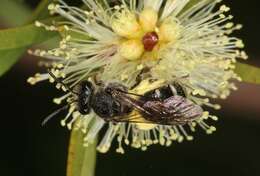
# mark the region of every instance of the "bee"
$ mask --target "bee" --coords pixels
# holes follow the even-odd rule
[[[78,111],[83,115],[89,114],[93,110],[95,114],[107,122],[112,122],[117,123],[121,122],[134,123],[148,123],[166,125],[184,125],[202,116],[203,111],[201,107],[188,99],[186,93],[186,92],[182,86],[176,82],[147,92],[142,95],[130,93],[125,86],[117,83],[111,83],[107,85],[102,85],[98,87],[89,81],[83,81],[72,89],[55,76],[52,72],[49,72],[50,76],[65,87],[72,95]],[[43,125],[51,118],[62,110],[66,109],[69,105],[66,106],[59,109],[46,118],[43,122]],[[135,109],[145,120],[145,122],[140,121],[140,119],[134,118],[130,115]]]

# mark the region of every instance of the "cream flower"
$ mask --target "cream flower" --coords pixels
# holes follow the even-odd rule
[[[52,69],[55,75],[64,79],[64,83],[73,87],[83,80],[95,78],[104,82],[118,82],[128,87],[134,93],[144,93],[163,85],[178,81],[187,91],[187,98],[202,106],[207,106],[219,109],[219,105],[210,104],[209,98],[225,98],[236,88],[232,81],[241,79],[234,72],[235,63],[237,58],[247,59],[246,53],[240,49],[244,46],[240,39],[230,36],[233,31],[240,29],[242,25],[234,25],[230,20],[234,17],[226,14],[230,9],[224,5],[215,10],[221,0],[203,0],[185,11],[184,9],[190,0],[121,0],[119,5],[111,7],[107,1],[83,0],[88,10],[84,10],[69,6],[60,0],[58,4],[50,4],[49,10],[64,17],[68,21],[58,22],[50,27],[37,21],[36,25],[51,30],[58,31],[63,35],[59,47],[46,51],[42,50],[30,51],[34,54],[48,59],[44,64]],[[195,131],[195,126],[199,126],[209,134],[216,130],[213,126],[205,124],[205,120],[210,119],[217,120],[217,117],[213,116],[206,112],[199,118],[191,123],[184,125],[167,126],[159,125],[125,123],[107,124],[93,113],[84,116],[77,112],[72,104],[68,114],[61,124],[70,128],[74,125],[86,134],[85,144],[91,143],[103,127],[107,126],[106,132],[98,146],[99,151],[106,152],[109,148],[113,139],[117,138],[119,145],[118,152],[123,153],[122,143],[145,150],[150,145],[156,143],[168,146],[174,141],[180,142],[185,138],[189,140],[193,139],[186,130]],[[52,80],[46,72],[45,74],[37,74],[28,80],[31,84],[48,79]],[[69,99],[71,95],[69,93],[55,100],[56,103]],[[147,80],[157,80],[152,84]],[[137,82],[140,77],[143,81]]]

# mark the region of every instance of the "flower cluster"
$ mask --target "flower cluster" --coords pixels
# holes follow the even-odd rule
[[[166,84],[170,84],[176,81],[184,87],[187,93],[187,98],[199,105],[217,109],[221,107],[209,102],[209,98],[226,98],[236,87],[232,81],[241,79],[234,73],[235,63],[237,58],[247,59],[246,53],[241,50],[244,46],[241,40],[230,35],[233,31],[241,29],[242,25],[235,25],[231,22],[232,16],[227,14],[230,8],[224,5],[217,5],[221,0],[201,0],[190,8],[186,8],[190,1],[186,0],[120,0],[116,5],[112,5],[106,1],[82,0],[87,10],[69,6],[61,0],[56,4],[50,4],[49,9],[52,14],[58,14],[67,19],[67,21],[58,22],[49,26],[36,21],[36,25],[51,30],[60,32],[62,39],[58,48],[47,50],[40,50],[30,51],[32,54],[46,58],[45,65],[51,68],[53,73],[58,77],[63,78],[63,82],[73,87],[82,81],[94,78],[104,82],[119,82],[135,93],[141,94]],[[107,129],[98,146],[99,152],[107,152],[114,138],[116,138],[119,144],[117,151],[124,154],[122,143],[146,150],[149,145],[157,143],[168,146],[174,141],[192,140],[193,138],[187,131],[194,132],[197,125],[209,134],[216,130],[213,126],[206,124],[206,119],[218,120],[216,116],[211,115],[206,110],[201,117],[185,125],[176,125],[172,126],[128,123],[107,123],[92,112],[87,115],[83,115],[76,111],[76,107],[71,104],[68,114],[61,122],[62,126],[66,126],[71,130],[73,123],[75,128],[81,130],[86,134],[84,140],[86,145],[93,142],[100,130],[106,125]],[[29,83],[33,84],[45,80],[55,81],[45,72],[28,79]],[[70,100],[71,94],[67,92],[64,96],[54,99],[55,103],[60,104],[63,100]],[[157,80],[152,82],[148,80]]]

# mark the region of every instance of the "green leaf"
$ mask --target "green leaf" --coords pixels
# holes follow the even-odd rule
[[[62,37],[62,38],[66,38],[66,36],[69,36],[74,39],[85,40],[89,40],[90,38],[90,36],[89,35],[74,31],[73,31],[69,29],[70,30],[65,30],[65,29],[61,27],[59,31],[59,32]]]
[[[30,19],[28,20],[29,22],[30,23],[37,19],[37,20],[41,20],[46,18],[49,17],[50,17],[49,11],[48,9],[48,5],[54,0],[42,0],[37,7],[33,12],[33,13]]]
[[[27,49],[29,47],[32,45],[45,41],[55,36],[57,36],[57,33],[53,32],[53,33],[46,31],[43,29],[37,28],[34,24],[30,24],[25,26],[12,29],[8,29],[0,31],[0,76],[2,76],[20,57]],[[42,19],[48,16],[48,12],[47,7],[48,3],[52,1],[53,0],[42,0],[35,11],[33,12],[33,16],[27,21],[30,23],[37,19]],[[21,20],[24,24],[26,22],[22,20]],[[20,16],[16,16],[17,19]]]
[[[0,11],[0,17],[4,22],[6,25],[11,26],[15,26],[24,24],[24,22],[29,18],[27,17],[31,16],[31,10],[24,2],[12,0],[1,0]]]
[[[1,51],[0,49],[0,76],[1,76],[17,61],[17,58],[22,54],[20,53],[24,53],[26,49],[24,48],[19,48],[15,50],[3,50]]]
[[[235,72],[241,77],[244,82],[256,84],[260,84],[260,68],[246,64],[241,63],[237,63],[236,66]]]
[[[4,30],[0,30],[0,50],[7,50],[19,48],[24,47],[28,47],[34,44],[37,44],[47,40],[56,36],[59,34],[57,32],[49,31],[48,31],[43,28],[36,27],[34,24],[30,24],[30,25],[20,27],[9,29]]]
[[[83,144],[83,139],[84,137],[82,131],[78,130],[72,130],[71,134],[69,150],[68,156],[67,169],[67,176],[94,176],[95,171],[96,155],[96,140],[95,143],[88,146],[89,147],[84,147]]]
[[[2,76],[19,58],[27,49],[28,48],[33,45],[38,44],[53,38],[59,36],[59,33],[57,32],[46,31],[45,29],[39,28],[34,25],[31,24],[23,27],[19,27],[17,28],[4,30],[0,31],[0,66],[0,76]]]

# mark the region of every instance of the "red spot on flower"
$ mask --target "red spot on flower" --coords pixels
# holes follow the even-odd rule
[[[145,34],[142,40],[144,47],[145,50],[148,51],[152,51],[154,47],[155,47],[159,40],[159,37],[156,32],[150,32],[146,34]]]

